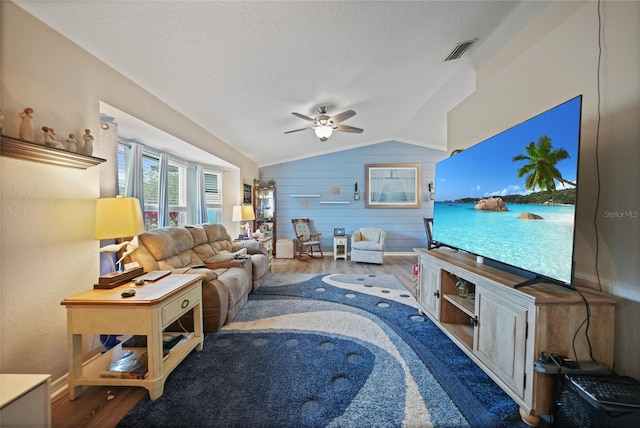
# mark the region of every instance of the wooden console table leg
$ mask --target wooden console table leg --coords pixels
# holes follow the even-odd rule
[[[164,387],[164,382],[159,382],[155,384],[149,389],[150,400],[155,400],[159,398],[163,395]]]
[[[82,386],[75,386],[75,380],[81,376],[83,371],[82,350],[82,335],[76,334],[71,334],[69,340],[69,377],[68,382],[69,396],[70,400],[74,400],[78,398],[82,391]]]
[[[195,349],[199,352],[203,350],[204,335],[204,331],[202,311],[202,304],[201,302],[194,306],[192,311],[194,322],[194,336],[199,339],[199,343]]]

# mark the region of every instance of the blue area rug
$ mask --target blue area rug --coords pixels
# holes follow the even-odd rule
[[[218,332],[206,336],[203,352],[192,352],[167,380],[163,396],[153,402],[146,396],[119,422],[119,427],[164,426],[249,427],[490,427],[525,426],[520,419],[517,405],[427,318],[418,314],[415,300],[393,275],[301,275],[271,274],[263,286],[249,296],[249,300],[233,321]]]

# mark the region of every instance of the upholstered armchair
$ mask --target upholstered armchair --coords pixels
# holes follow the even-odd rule
[[[302,260],[303,254],[308,257],[314,257],[314,246],[320,253],[320,257],[323,257],[319,238],[322,233],[311,233],[309,225],[311,221],[308,219],[293,219],[291,220],[296,237],[298,248],[298,258]]]
[[[387,234],[382,228],[368,227],[363,227],[354,232],[351,239],[351,261],[370,263],[383,264],[385,244]]]

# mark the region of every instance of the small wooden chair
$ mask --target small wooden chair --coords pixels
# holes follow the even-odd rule
[[[298,259],[302,260],[303,254],[307,257],[314,257],[314,248],[315,246],[320,253],[320,257],[324,257],[321,249],[320,240],[321,233],[312,234],[309,227],[310,221],[309,219],[291,219],[298,245]]]

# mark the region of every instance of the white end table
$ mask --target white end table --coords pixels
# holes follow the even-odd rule
[[[335,236],[334,234],[333,241],[333,250],[334,260],[341,259],[347,260],[347,253],[348,235]]]
[[[166,378],[185,357],[194,349],[201,352],[204,340],[202,314],[202,276],[198,274],[171,274],[159,280],[142,286],[136,286],[130,283],[111,289],[95,289],[68,297],[61,302],[67,309],[67,325],[69,340],[69,378],[68,383],[70,400],[74,400],[80,395],[83,385],[114,385],[141,386],[149,390],[150,397],[153,401],[162,395]],[[121,343],[83,367],[82,350],[82,334],[106,334],[147,335],[148,375],[145,379],[121,379],[101,377],[100,373],[123,354]],[[193,311],[194,331],[187,335],[188,339],[175,348],[163,360],[163,329],[170,325],[188,311]],[[136,296],[124,298],[120,294],[127,288],[135,288]]]

